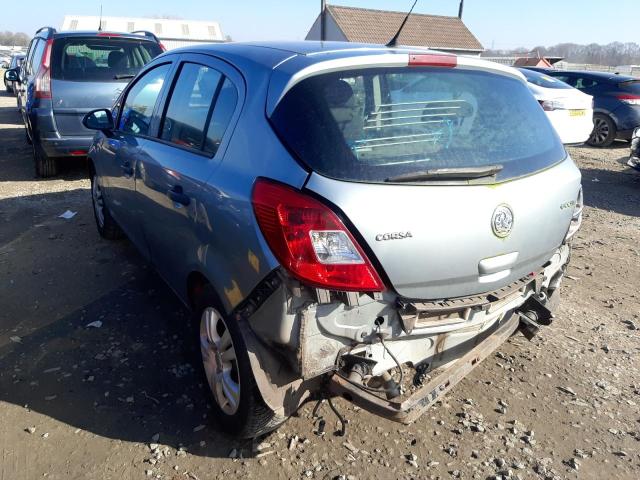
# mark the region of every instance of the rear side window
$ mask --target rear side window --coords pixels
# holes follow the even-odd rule
[[[141,68],[161,52],[160,47],[155,43],[143,40],[119,38],[99,37],[69,37],[54,40],[51,60],[52,78],[59,80],[82,81],[121,81],[136,75]]]
[[[199,149],[203,146],[205,128],[212,103],[222,76],[218,71],[205,66],[192,63],[185,63],[182,67],[171,96],[161,131],[161,138],[181,146]]]
[[[192,63],[185,63],[181,68],[178,78],[173,89],[163,121],[160,135],[162,139],[178,145],[203,151],[211,156],[217,152],[237,105],[238,93],[233,83],[221,73],[216,70],[206,66]]]
[[[618,84],[619,88],[621,88],[625,92],[635,95],[640,95],[640,80],[635,79],[633,80],[627,80]]]
[[[238,99],[238,93],[236,88],[230,80],[225,79],[219,94],[213,111],[208,130],[205,145],[205,151],[211,154],[215,154],[221,143],[225,132],[230,122],[236,107]]]
[[[43,54],[45,49],[46,43],[43,39],[37,39],[36,43],[33,47],[33,53],[29,62],[29,73],[36,73],[41,63]]]
[[[144,74],[129,91],[123,106],[118,129],[123,132],[138,135],[148,135],[154,108],[166,77],[170,69],[171,64],[164,64],[152,69]]]
[[[577,77],[575,81],[575,88],[581,90],[595,87],[600,84],[599,83],[599,82],[589,77]]]
[[[529,174],[559,162],[566,156],[563,146],[544,113],[523,82],[507,76],[474,70],[406,67],[353,70],[323,74],[303,80],[294,86],[279,103],[271,117],[272,124],[281,139],[301,160],[318,173],[334,178],[354,181],[383,182],[392,177],[441,168],[478,167],[500,164],[504,167],[496,176],[498,181]]]

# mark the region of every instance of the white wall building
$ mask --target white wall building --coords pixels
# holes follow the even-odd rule
[[[120,17],[102,16],[102,31],[121,32],[130,32],[140,30],[145,30],[155,34],[167,50],[204,43],[223,42],[225,38],[218,22],[175,19]],[[61,28],[64,31],[97,30],[100,23],[100,16],[93,16],[65,15]]]

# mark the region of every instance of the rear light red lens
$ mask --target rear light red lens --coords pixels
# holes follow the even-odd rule
[[[73,156],[83,156],[88,154],[87,150],[74,150],[69,153]]]
[[[122,35],[115,33],[105,32],[101,32],[96,35],[96,36],[103,37],[118,37],[122,36]]]
[[[159,46],[162,52],[166,52],[167,50],[165,46],[161,43],[159,43]]]
[[[620,94],[615,97],[625,103],[632,105],[640,105],[640,95],[626,94]]]
[[[49,39],[46,43],[42,58],[42,62],[34,79],[35,87],[35,97],[41,99],[50,99],[52,95],[51,88],[50,63],[51,52],[53,44],[53,39]]]
[[[453,68],[457,66],[457,57],[454,55],[426,54],[410,54],[408,65],[411,66],[427,66],[438,67]]]
[[[261,230],[268,244],[278,261],[294,276],[304,283],[321,288],[348,291],[384,291],[384,284],[360,246],[336,214],[319,201],[292,188],[269,180],[260,179],[255,182],[252,197],[254,212]],[[326,245],[331,250],[335,249],[335,254],[326,255]]]

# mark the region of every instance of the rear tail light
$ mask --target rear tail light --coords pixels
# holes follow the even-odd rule
[[[349,291],[384,291],[384,284],[360,246],[336,214],[326,206],[313,198],[290,187],[267,180],[260,179],[255,182],[252,197],[253,208],[260,228],[270,248],[280,263],[294,276],[306,284],[327,289]]]
[[[457,66],[457,57],[454,55],[428,54],[409,54],[408,66],[425,66],[440,67],[453,68]]]
[[[582,187],[581,187],[578,194],[575,205],[569,229],[566,235],[565,240],[566,241],[572,238],[579,229],[581,225],[582,221],[582,217],[584,204]]]
[[[624,103],[631,105],[640,105],[640,95],[626,94],[620,94],[615,97]]]
[[[565,103],[561,101],[555,100],[539,100],[539,104],[540,104],[544,111],[550,111],[567,109],[567,107]]]
[[[53,43],[53,39],[49,39],[46,43],[42,58],[42,61],[34,79],[34,84],[35,97],[41,99],[50,99],[52,95],[51,88],[51,83],[50,60]]]
[[[163,45],[165,44],[159,43],[159,46],[162,52],[166,52],[167,50],[165,46]]]

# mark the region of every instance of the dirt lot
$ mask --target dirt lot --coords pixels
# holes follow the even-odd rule
[[[76,159],[67,163],[58,179],[34,180],[31,155],[11,97],[0,96],[0,479],[107,479],[160,478],[166,479],[253,478],[586,478],[640,479],[640,263],[640,176],[624,166],[627,143],[608,149],[571,148],[571,153],[582,169],[586,203],[585,223],[575,242],[574,256],[562,289],[563,301],[557,321],[531,343],[518,334],[481,365],[439,404],[411,426],[402,426],[368,414],[341,400],[336,404],[349,421],[346,438],[334,436],[334,419],[326,409],[327,434],[316,436],[309,404],[281,428],[257,444],[235,442],[219,433],[210,418],[204,387],[192,367],[184,335],[187,311],[127,241],[111,243],[99,239],[94,226],[84,165]],[[68,220],[57,217],[68,209],[78,214]],[[99,320],[100,327],[87,326]]]

